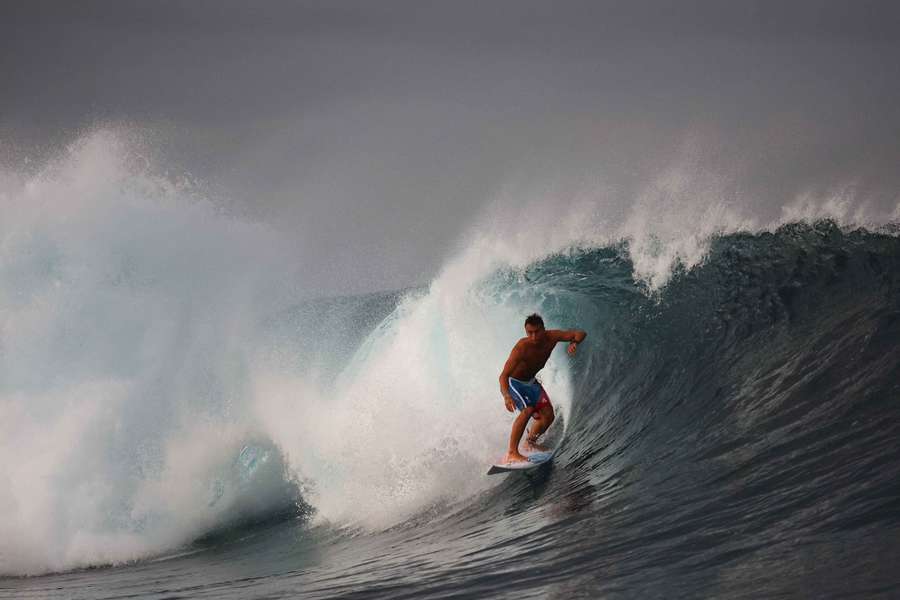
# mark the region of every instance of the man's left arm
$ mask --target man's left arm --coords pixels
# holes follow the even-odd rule
[[[586,337],[586,331],[574,329],[572,330],[553,330],[551,333],[552,338],[555,342],[566,341],[570,342],[567,350],[569,354],[575,354],[577,347]]]

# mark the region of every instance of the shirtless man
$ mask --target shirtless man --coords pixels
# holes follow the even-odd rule
[[[526,337],[519,340],[512,350],[499,379],[501,392],[508,412],[520,411],[513,424],[509,442],[508,452],[503,462],[508,463],[528,460],[517,449],[529,418],[535,418],[526,438],[526,448],[533,450],[545,449],[536,443],[538,438],[550,427],[555,417],[550,400],[540,382],[535,379],[536,374],[544,367],[557,342],[569,341],[568,353],[573,356],[579,344],[586,338],[586,332],[579,330],[546,330],[541,316],[533,314],[525,319]]]

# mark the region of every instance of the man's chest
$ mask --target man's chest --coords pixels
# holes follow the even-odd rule
[[[553,346],[539,346],[537,347],[527,347],[523,349],[521,356],[522,361],[528,364],[529,366],[542,365],[547,361],[552,351]]]

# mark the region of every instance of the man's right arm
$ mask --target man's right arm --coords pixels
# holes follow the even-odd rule
[[[518,361],[518,343],[511,352],[509,357],[506,362],[499,378],[500,387],[506,408],[510,412],[514,412],[514,404],[510,394],[508,380]]]

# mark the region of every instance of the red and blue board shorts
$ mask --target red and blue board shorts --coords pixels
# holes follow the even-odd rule
[[[535,413],[540,411],[543,407],[550,405],[550,400],[546,392],[539,381],[535,377],[529,381],[523,381],[510,377],[508,381],[512,399],[518,411],[523,411],[527,407],[535,407]]]

